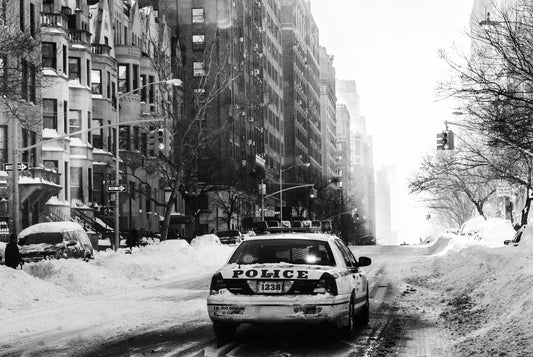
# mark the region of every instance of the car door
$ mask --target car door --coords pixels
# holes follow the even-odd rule
[[[347,246],[339,239],[336,242],[339,248],[342,253],[349,271],[350,283],[355,291],[355,296],[357,302],[366,297],[366,279],[363,273],[358,266],[357,260],[353,254]]]
[[[356,299],[357,297],[357,271],[353,261],[351,260],[346,247],[344,245],[339,239],[335,239],[335,243],[343,258],[343,260],[346,266],[346,271],[340,273],[343,277],[343,284],[346,290],[345,293],[349,293],[354,290],[356,291]]]

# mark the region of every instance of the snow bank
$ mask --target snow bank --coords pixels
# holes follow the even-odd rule
[[[191,242],[191,246],[196,247],[202,247],[208,245],[219,245],[221,244],[220,240],[217,235],[213,234],[206,234],[208,235],[204,235],[194,238]]]
[[[59,303],[64,304],[93,295],[111,294],[136,287],[187,274],[198,273],[205,274],[215,270],[224,264],[234,247],[222,245],[211,237],[197,237],[195,245],[190,245],[184,240],[170,240],[140,248],[134,248],[131,252],[126,249],[120,249],[116,252],[109,250],[95,254],[95,259],[88,262],[74,259],[56,260],[48,260],[25,264],[22,270],[16,270],[0,265],[0,316],[24,310],[29,306],[39,309],[49,308]]]
[[[435,253],[430,260],[417,267],[412,267],[413,281],[417,281],[421,286],[442,292],[441,296],[445,296],[441,317],[448,325],[455,340],[455,355],[460,356],[516,356],[529,355],[523,351],[531,352],[533,340],[530,318],[533,314],[533,306],[531,299],[533,292],[533,226],[527,226],[519,246],[503,246],[503,240],[512,238],[515,233],[509,222],[501,219],[492,219],[485,222],[476,220],[465,225],[462,231],[476,234],[452,236],[442,236],[434,242],[430,249]]]

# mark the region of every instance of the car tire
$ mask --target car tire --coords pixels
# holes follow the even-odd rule
[[[348,314],[348,325],[342,327],[340,331],[343,338],[351,338],[354,332],[355,328],[355,308],[354,295],[352,294],[349,305]]]
[[[216,337],[217,343],[219,347],[225,344],[233,339],[236,333],[236,331],[237,325],[233,324],[224,323],[218,322],[214,322],[213,325],[213,329]]]
[[[369,296],[368,289],[367,287],[367,291],[365,303],[360,312],[359,316],[357,320],[357,326],[359,327],[363,327],[368,325],[369,321]]]

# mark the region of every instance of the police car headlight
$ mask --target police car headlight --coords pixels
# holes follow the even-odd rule
[[[226,284],[225,284],[221,273],[219,272],[212,277],[212,278],[210,286],[210,292],[213,293],[217,293],[222,289],[226,289]]]
[[[338,293],[335,278],[331,275],[328,273],[324,273],[319,280],[316,285],[313,291],[314,294],[323,294],[328,293],[332,295],[337,295]]]

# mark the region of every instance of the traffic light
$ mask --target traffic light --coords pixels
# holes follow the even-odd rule
[[[170,153],[172,148],[172,143],[170,130],[161,128],[157,130],[157,136],[156,134],[159,154],[166,156],[164,157],[168,157]]]
[[[445,130],[438,134],[437,135],[437,150],[453,150],[454,148],[454,135],[453,131],[449,130]]]
[[[316,198],[317,196],[317,189],[313,188],[311,188],[310,194],[310,198]]]
[[[156,143],[156,130],[152,130],[154,131],[150,131],[148,141],[148,155],[154,157],[152,156],[157,156],[158,149],[158,145]]]

